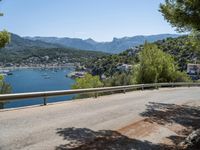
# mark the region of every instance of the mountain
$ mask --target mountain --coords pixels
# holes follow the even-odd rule
[[[79,49],[84,49],[97,51],[101,51],[111,53],[119,53],[125,50],[126,49],[133,47],[138,46],[144,43],[145,41],[150,42],[154,42],[158,40],[162,40],[170,37],[175,38],[180,36],[181,35],[173,34],[158,34],[160,35],[141,36],[126,37],[120,38],[112,38],[114,39],[110,42],[97,42],[90,38],[85,40],[77,38],[71,38],[63,37],[65,38],[51,37],[38,37],[40,36],[34,37],[23,37],[26,39],[34,41],[42,41],[48,43],[54,44],[58,44],[65,47],[71,47]]]
[[[85,61],[89,61],[91,59],[108,55],[108,54],[102,52],[83,50],[72,48],[63,47],[62,45],[43,42],[44,41],[26,39],[19,36],[11,33],[11,38],[10,42],[5,48],[1,48],[0,51],[0,67],[11,63],[15,65],[22,66],[36,66],[40,64],[61,65],[68,63],[73,63],[77,62],[81,63]]]
[[[11,33],[10,32],[11,36],[11,39],[9,44],[4,48],[2,49],[13,51],[23,50],[33,48],[55,48],[62,47],[61,45],[48,43],[42,41],[36,40],[35,41],[23,38],[15,34]]]

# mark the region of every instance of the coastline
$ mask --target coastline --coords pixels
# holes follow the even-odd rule
[[[46,65],[48,66],[18,66],[20,67],[15,66],[9,67],[2,67],[1,65],[0,70],[8,70],[23,69],[50,69],[65,68],[73,68],[74,66],[74,64],[69,64],[67,65],[58,66],[54,66],[48,65],[50,66]]]

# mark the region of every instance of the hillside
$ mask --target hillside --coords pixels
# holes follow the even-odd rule
[[[101,51],[111,53],[119,53],[125,50],[126,49],[143,44],[146,41],[150,42],[154,42],[158,40],[162,40],[168,38],[168,37],[172,37],[174,38],[179,36],[180,35],[170,34],[160,34],[158,35],[142,36],[138,36],[119,38],[112,38],[114,39],[110,42],[97,42],[92,39],[82,40],[84,39],[74,38],[70,38],[64,37],[66,38],[48,37],[25,37],[25,39],[27,39],[35,41],[37,40],[49,43],[63,45],[61,46],[67,47],[71,47],[79,49],[85,49],[90,50]]]
[[[4,48],[2,49],[6,50],[13,51],[23,50],[36,47],[39,48],[52,48],[63,47],[57,44],[55,44],[47,43],[42,41],[36,40],[38,41],[33,41],[31,40],[25,39],[15,34],[11,33],[10,33],[11,35],[11,39],[9,44]]]
[[[115,54],[103,57],[99,59],[92,62],[87,62],[86,66],[90,69],[92,74],[95,75],[99,75],[101,76],[103,74],[107,76],[112,76],[116,73],[118,73],[121,71],[117,68],[122,64],[129,64],[133,65],[137,63],[138,61],[138,54],[141,50],[143,46],[144,45],[141,45],[127,50],[119,54]],[[183,37],[173,38],[168,38],[164,40],[161,40],[154,42],[159,48],[173,56],[178,66],[180,71],[186,71],[187,67],[187,63],[194,63],[194,60],[196,60],[198,64],[200,61],[200,53],[196,50],[187,42],[189,41],[187,36],[181,36]]]
[[[0,49],[0,66],[4,66],[7,64],[12,64],[16,66],[35,66],[40,64],[63,65],[67,63],[73,63],[78,62],[82,63],[89,60],[104,56],[109,54],[101,52],[82,50],[71,48],[64,48],[61,46],[56,44],[52,44],[40,41],[34,41],[26,39],[14,34],[11,34],[11,40],[9,44],[4,48]]]

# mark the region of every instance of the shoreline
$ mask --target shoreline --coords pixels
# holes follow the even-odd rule
[[[44,66],[46,67],[42,66],[25,66],[15,67],[17,66],[13,67],[0,67],[0,70],[8,70],[23,69],[52,69],[56,68],[54,69],[61,68],[72,68],[75,66],[73,65],[67,65],[65,66]]]

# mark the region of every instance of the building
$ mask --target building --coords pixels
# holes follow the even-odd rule
[[[121,71],[130,71],[132,69],[132,65],[126,64],[121,64],[117,66],[117,69]]]
[[[187,67],[187,74],[191,76],[193,80],[194,79],[199,79],[200,77],[200,64],[188,64]]]
[[[80,71],[78,72],[73,72],[67,75],[68,77],[73,78],[83,78],[85,76],[86,72],[81,71],[83,72]]]

